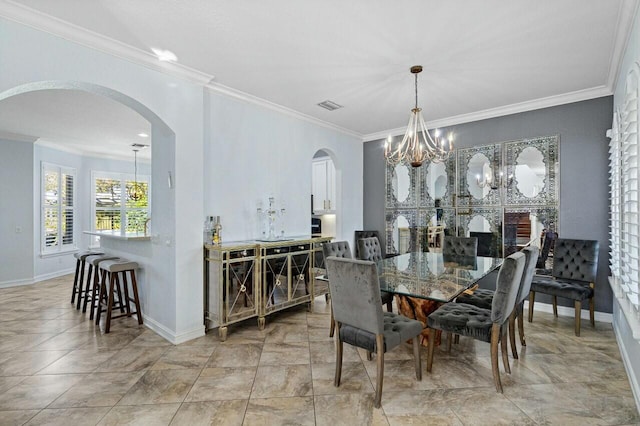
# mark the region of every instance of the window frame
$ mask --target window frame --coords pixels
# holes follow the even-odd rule
[[[78,220],[77,215],[77,169],[72,167],[41,161],[40,190],[40,253],[41,257],[45,257],[59,255],[77,251],[77,240],[76,233]],[[55,245],[47,246],[47,239],[46,210],[55,209],[57,217],[57,241]],[[55,206],[47,206],[46,202],[47,196],[46,184],[47,180],[47,173],[57,173],[57,201]],[[72,188],[71,205],[63,203],[63,191],[61,190],[63,183],[63,175],[70,175],[72,178]],[[64,244],[65,237],[63,223],[63,212],[72,212],[71,228],[71,242]]]

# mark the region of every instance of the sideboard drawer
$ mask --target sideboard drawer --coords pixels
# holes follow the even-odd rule
[[[268,256],[288,253],[290,251],[290,247],[288,246],[285,246],[281,247],[267,248],[264,253]]]

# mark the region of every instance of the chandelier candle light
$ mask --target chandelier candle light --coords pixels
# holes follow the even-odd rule
[[[411,73],[415,74],[415,106],[411,111],[409,122],[404,136],[401,142],[397,144],[393,143],[390,136],[385,143],[384,154],[388,163],[395,165],[404,161],[408,162],[414,167],[420,167],[426,160],[436,163],[442,162],[448,159],[453,151],[453,136],[450,132],[447,138],[442,137],[438,129],[434,130],[434,136],[432,137],[428,130],[423,117],[421,113],[422,109],[418,107],[418,91],[417,78],[419,73],[422,72],[422,66],[417,65],[410,68]]]

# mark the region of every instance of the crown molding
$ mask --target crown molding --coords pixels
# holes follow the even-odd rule
[[[607,86],[614,92],[618,80],[623,57],[633,28],[634,18],[638,12],[640,5],[640,1],[636,0],[623,0],[620,4],[616,27],[617,28],[616,37],[611,53],[609,73],[607,79]]]
[[[213,79],[213,75],[207,74],[178,63],[162,62],[152,53],[126,44],[76,25],[17,3],[12,0],[0,0],[0,16],[16,22],[51,34],[81,45],[104,52],[109,54],[152,69],[158,71],[176,76],[198,84],[205,84]]]
[[[33,143],[37,141],[39,137],[35,136],[22,134],[5,131],[0,130],[0,140],[4,140],[18,142],[22,142]]]
[[[504,106],[484,110],[435,120],[427,122],[427,127],[431,129],[445,127],[477,121],[545,108],[598,98],[612,95],[612,89],[606,86],[600,86],[592,88],[572,92]],[[389,136],[403,135],[407,127],[403,127],[369,134],[363,137],[363,142],[385,139]]]
[[[360,140],[363,138],[363,134],[342,127],[313,117],[299,112],[289,108],[229,87],[215,82],[210,82],[204,86],[217,93],[266,108],[300,120],[304,121],[342,133],[346,135],[354,137]]]

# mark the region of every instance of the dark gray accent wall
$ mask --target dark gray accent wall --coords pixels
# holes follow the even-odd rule
[[[609,215],[608,154],[608,140],[605,133],[612,125],[613,98],[609,96],[600,98],[443,128],[444,133],[454,132],[456,147],[468,147],[541,136],[560,135],[560,206],[559,229],[560,237],[598,240],[600,244],[598,279],[596,285],[596,311],[612,313],[612,294],[606,278],[609,274],[608,261],[608,219]],[[364,143],[364,162],[363,221],[364,229],[379,230],[384,237],[384,216],[385,162],[383,154],[383,140]],[[550,298],[538,295],[536,301],[550,303]],[[559,299],[559,304],[573,306],[571,301]]]

